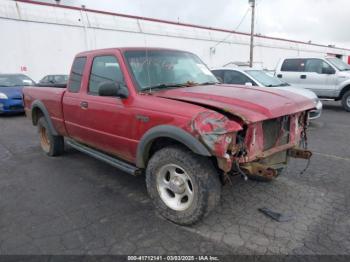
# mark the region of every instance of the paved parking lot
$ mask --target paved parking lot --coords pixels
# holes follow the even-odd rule
[[[322,117],[311,126],[309,138],[310,148],[315,152],[309,168],[304,174],[300,174],[307,162],[299,160],[292,160],[286,174],[272,183],[245,182],[238,177],[234,177],[232,186],[228,185],[224,187],[220,205],[212,215],[193,227],[181,227],[164,220],[156,214],[146,192],[144,177],[133,177],[69,148],[64,156],[55,158],[46,157],[39,147],[36,131],[23,116],[9,117],[0,117],[0,254],[209,254],[350,254],[350,114],[343,111],[338,103],[327,102]],[[294,215],[290,222],[276,222],[258,212],[258,207],[266,207]]]

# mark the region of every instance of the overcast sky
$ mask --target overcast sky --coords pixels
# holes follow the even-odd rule
[[[347,26],[350,25],[350,0],[257,0],[256,23],[256,33],[260,33],[264,35],[280,37],[304,41],[311,41],[315,43],[327,44],[335,44],[336,46],[350,48],[350,31]],[[76,6],[84,5],[88,8],[156,18],[228,29],[246,32],[250,31],[250,12],[237,30],[237,27],[249,7],[248,0],[145,0],[61,0],[62,4],[78,5]],[[41,0],[45,2],[54,2],[54,0]]]

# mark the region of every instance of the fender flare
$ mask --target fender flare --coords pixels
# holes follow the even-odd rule
[[[193,152],[200,155],[205,156],[213,156],[204,145],[198,140],[190,134],[182,129],[174,126],[168,125],[161,125],[152,128],[145,133],[142,137],[138,145],[137,149],[136,162],[136,166],[140,168],[145,168],[147,160],[149,155],[149,151],[154,140],[158,138],[170,138],[175,140],[183,144],[189,148]]]
[[[42,112],[44,116],[46,121],[47,121],[50,131],[54,136],[58,136],[59,135],[52,123],[49,113],[45,106],[41,101],[37,100],[35,100],[32,104],[31,108],[32,120],[33,125],[36,125],[34,116],[34,110],[37,108]]]

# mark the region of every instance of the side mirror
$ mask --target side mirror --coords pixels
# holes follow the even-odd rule
[[[246,81],[245,86],[253,86],[253,83],[251,82],[247,82]]]
[[[118,82],[114,82],[108,81],[100,84],[98,91],[98,95],[101,96],[107,96],[114,97],[127,98],[128,96],[128,92],[126,88],[121,86]]]
[[[334,69],[330,67],[325,67],[327,68],[322,68],[322,74],[335,74],[335,70]]]

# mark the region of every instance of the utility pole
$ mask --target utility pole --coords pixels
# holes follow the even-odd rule
[[[254,29],[255,11],[255,0],[248,0],[252,10],[251,17],[251,26],[250,43],[250,53],[249,66],[252,67],[253,65],[253,58],[254,40]]]

